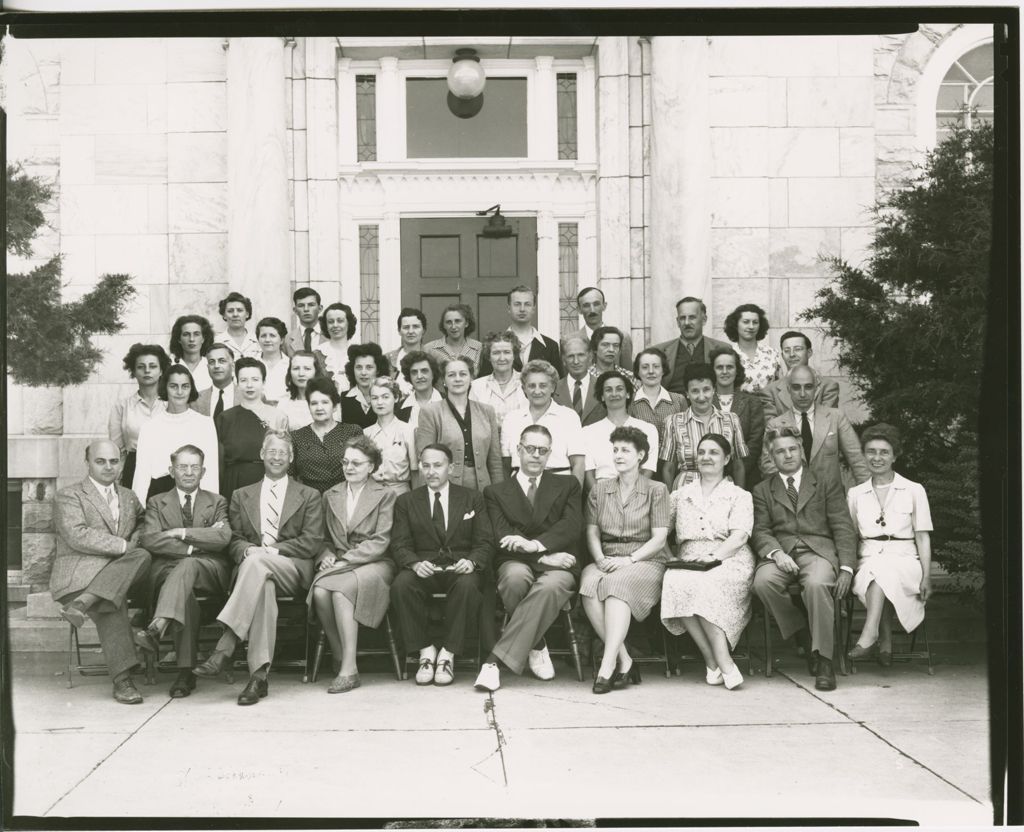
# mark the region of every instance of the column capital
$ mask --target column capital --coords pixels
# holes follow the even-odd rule
[[[534,60],[536,68],[538,72],[549,72],[553,71],[554,60],[553,56],[536,56]]]

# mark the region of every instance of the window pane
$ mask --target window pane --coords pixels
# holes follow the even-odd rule
[[[959,63],[973,77],[976,82],[982,82],[993,76],[994,66],[993,45],[989,43],[975,48],[959,59]]]
[[[579,329],[578,317],[579,313],[576,297],[578,290],[578,223],[559,223],[559,288],[560,332],[562,336],[574,333]]]
[[[557,79],[558,156],[559,159],[577,159],[577,76],[573,74],[558,74]]]
[[[356,118],[357,140],[357,161],[376,161],[377,157],[376,134],[376,115],[375,76],[356,76]]]
[[[375,225],[360,225],[359,230],[360,270],[360,342],[379,342],[379,228]]]
[[[978,89],[971,105],[978,108],[979,112],[983,114],[987,112],[992,113],[994,106],[994,86],[990,83],[982,86]]]
[[[937,100],[936,109],[940,111],[951,111],[956,112],[966,103],[969,86],[962,84],[949,84],[943,83],[940,88]]]
[[[449,110],[447,81],[443,78],[409,78],[406,83],[407,153],[409,158],[527,157],[527,84],[525,78],[488,78],[484,92],[482,108],[470,118],[459,118]]]

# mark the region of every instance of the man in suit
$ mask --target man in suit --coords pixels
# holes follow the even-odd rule
[[[834,690],[836,685],[832,661],[834,653],[834,604],[842,600],[850,589],[857,556],[857,535],[850,517],[844,492],[839,482],[821,478],[805,466],[800,433],[792,427],[783,426],[765,437],[777,472],[756,485],[752,492],[754,516],[751,544],[759,559],[753,582],[753,590],[777,620],[783,639],[796,633],[798,643],[804,648],[812,675],[816,675],[815,687],[820,690]],[[795,581],[799,583],[808,618],[792,603],[786,588]]]
[[[194,688],[196,677],[191,673],[198,647],[200,611],[195,593],[225,595],[231,573],[226,549],[231,539],[227,504],[222,495],[200,489],[199,484],[205,472],[205,458],[201,449],[187,444],[171,454],[169,469],[176,488],[149,499],[140,542],[153,555],[149,578],[156,600],[153,619],[146,629],[136,632],[136,641],[145,649],[157,654],[159,642],[168,628],[172,629],[179,672],[169,691],[172,698],[187,697]]]
[[[562,355],[567,374],[557,385],[553,397],[554,401],[562,406],[572,408],[580,418],[583,427],[602,420],[606,415],[605,406],[595,398],[595,377],[590,372],[592,364],[592,355],[588,341],[583,336],[574,334],[563,338],[561,346]]]
[[[774,417],[766,425],[766,434],[785,426],[793,427],[800,436],[805,462],[818,479],[842,484],[840,465],[840,454],[858,484],[869,479],[870,475],[857,435],[845,414],[840,410],[814,403],[820,384],[816,373],[807,365],[799,365],[790,371],[786,379],[792,408]],[[761,454],[761,470],[767,475],[777,473],[773,458],[765,442]]]
[[[509,619],[499,639],[483,663],[475,684],[478,689],[494,691],[500,687],[499,662],[519,676],[527,664],[537,678],[547,681],[555,677],[555,671],[543,637],[576,589],[579,575],[578,549],[582,527],[581,489],[576,478],[543,473],[552,445],[552,436],[544,426],[532,425],[523,430],[518,445],[520,469],[514,478],[485,488],[484,496],[497,544],[497,589]]]
[[[515,370],[520,371],[531,360],[546,360],[555,367],[559,376],[564,375],[558,343],[537,330],[534,324],[536,309],[536,291],[524,285],[520,285],[512,289],[507,295],[508,309],[510,320],[509,330],[515,334],[520,344],[520,351],[513,364]],[[485,353],[481,358],[480,369],[476,376],[481,377],[492,373],[489,357]]]
[[[703,329],[707,322],[706,306],[702,300],[688,295],[676,303],[677,323],[681,337],[654,345],[665,354],[668,364],[663,383],[664,387],[669,391],[685,395],[686,391],[683,376],[686,366],[691,363],[710,364],[710,354],[713,349],[721,347],[730,348],[729,344],[703,335]]]
[[[578,334],[584,337],[589,344],[595,330],[606,325],[603,316],[607,308],[605,297],[601,289],[594,287],[586,287],[577,294],[577,306],[585,322],[583,327],[578,330]],[[633,346],[630,336],[623,331],[620,354],[617,361],[621,366],[628,367],[632,366],[633,358]]]
[[[283,346],[283,351],[290,357],[294,352],[303,351],[312,352],[329,339],[322,334],[319,324],[319,319],[323,309],[320,295],[313,287],[306,286],[296,289],[293,293],[293,309],[299,325],[290,331]]]
[[[203,415],[215,417],[235,404],[234,357],[228,346],[220,343],[214,343],[207,352],[206,359],[208,371],[212,382],[212,386],[200,392],[198,397],[189,407]]]
[[[229,509],[229,520],[232,531],[229,553],[238,567],[237,578],[227,602],[217,618],[224,626],[224,632],[210,657],[192,671],[199,677],[216,677],[232,656],[238,641],[248,638],[247,659],[250,677],[238,700],[238,705],[252,705],[268,695],[268,674],[274,654],[278,611],[276,595],[294,596],[307,591],[313,576],[313,560],[321,551],[323,524],[320,493],[296,481],[287,474],[294,457],[291,436],[286,430],[267,430],[260,453],[266,476],[259,482],[233,492]]]
[[[780,338],[780,350],[788,372],[799,366],[809,366],[809,359],[813,353],[810,340],[806,334],[795,331],[788,331]],[[762,403],[766,422],[778,415],[793,409],[793,403],[789,394],[787,375],[767,385],[757,393]],[[839,385],[833,380],[823,380],[815,391],[815,403],[831,408],[839,408]]]
[[[77,628],[84,626],[86,615],[94,621],[112,683],[114,699],[123,704],[137,704],[143,701],[131,678],[131,670],[138,662],[129,621],[127,601],[132,584],[147,572],[151,556],[137,543],[143,510],[133,491],[117,485],[121,461],[119,448],[110,440],[96,440],[85,449],[88,476],[80,482],[58,491],[55,502],[56,556],[50,580],[51,597],[63,605],[61,617]]]
[[[493,535],[482,494],[448,482],[452,455],[447,445],[432,443],[421,449],[419,455],[419,471],[426,484],[401,496],[396,500],[391,542],[391,555],[399,569],[390,589],[392,608],[396,614],[404,650],[419,650],[419,668],[416,675],[416,685],[450,685],[454,679],[454,658],[464,650],[467,635],[477,626],[486,574],[493,556]],[[446,634],[439,648],[431,643],[428,632],[428,600],[434,592],[446,592],[445,620]]]

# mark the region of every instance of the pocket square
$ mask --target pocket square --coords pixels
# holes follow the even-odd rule
[[[465,520],[463,521],[472,519],[475,515],[475,511],[471,510],[470,512],[466,513],[462,519]]]

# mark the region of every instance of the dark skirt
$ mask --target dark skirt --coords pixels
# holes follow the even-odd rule
[[[221,493],[229,503],[234,490],[259,482],[264,477],[264,466],[262,461],[249,462],[239,461],[225,466],[221,480],[220,487]]]
[[[153,497],[167,492],[172,490],[176,486],[173,479],[169,474],[161,477],[152,479],[147,493],[146,502]]]
[[[137,452],[133,450],[127,452],[124,461],[120,480],[120,484],[124,487],[131,489],[133,482],[136,465]]]

